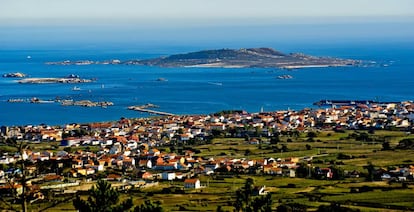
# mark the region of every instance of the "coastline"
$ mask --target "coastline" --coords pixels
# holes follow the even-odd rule
[[[282,65],[274,68],[291,69],[299,69],[314,68],[318,68],[337,67],[344,67],[351,66],[353,65],[345,64],[319,64],[321,65],[315,64],[316,65],[311,64],[313,65]],[[245,65],[229,65],[221,63],[211,63],[209,64],[202,64],[185,66],[182,67],[189,68],[250,68],[249,66]]]
[[[222,49],[204,50],[179,54],[175,54],[164,57],[159,57],[147,59],[137,59],[121,61],[122,60],[116,60],[116,62],[108,62],[108,60],[101,61],[85,60],[74,61],[68,60],[53,62],[46,62],[45,65],[91,65],[95,64],[110,65],[142,65],[147,66],[170,67],[211,68],[295,68],[327,67],[348,66],[354,66],[361,63],[361,60],[346,59],[331,57],[322,57],[307,55],[303,53],[283,53],[271,48],[242,48],[238,49]]]
[[[307,47],[301,51],[311,52],[315,55],[330,55],[346,58],[355,58],[364,61],[376,61],[376,64],[359,65],[342,68],[318,68],[292,71],[287,69],[271,68],[247,68],[228,70],[219,67],[203,69],[165,68],[158,66],[130,65],[122,63],[118,65],[62,66],[45,66],[45,61],[62,60],[66,58],[89,58],[101,61],[113,57],[118,57],[122,60],[130,58],[149,58],[153,56],[139,52],[110,55],[93,51],[75,56],[76,51],[61,52],[57,55],[54,51],[30,53],[34,59],[25,62],[15,61],[16,55],[11,53],[5,54],[5,59],[12,62],[3,64],[4,73],[21,71],[30,77],[45,78],[64,77],[71,73],[87,78],[96,77],[100,81],[89,84],[67,84],[63,83],[47,84],[16,84],[19,79],[1,78],[2,94],[0,100],[1,107],[6,112],[2,116],[1,124],[29,124],[46,122],[56,124],[78,120],[82,122],[112,120],[122,117],[139,117],[148,115],[124,109],[128,106],[148,102],[152,102],[159,105],[166,111],[176,114],[194,114],[209,113],[225,109],[244,109],[248,111],[259,111],[263,105],[264,110],[287,109],[296,109],[304,107],[312,107],[312,103],[320,99],[377,99],[383,101],[397,101],[414,98],[413,94],[409,88],[413,80],[406,76],[410,76],[412,64],[412,52],[404,48],[400,49],[393,55],[388,55],[382,45],[377,48],[356,50],[359,44],[344,51],[323,49],[313,51]],[[77,100],[88,99],[94,101],[113,101],[115,105],[104,110],[100,108],[70,107],[63,107],[58,104],[30,104],[8,103],[7,99],[29,99],[35,97],[47,100],[56,98]],[[293,80],[275,80],[277,76],[281,76],[288,74],[293,76]],[[184,52],[189,49],[167,49],[171,52]],[[158,77],[168,79],[166,83],[157,82]],[[210,82],[220,82],[224,86],[212,86]],[[75,85],[82,88],[82,91],[72,91]],[[380,64],[390,64],[386,68]],[[384,85],[390,81],[395,83]],[[49,56],[38,59],[46,54]],[[106,85],[103,90],[101,85]]]
[[[221,63],[206,63],[208,64],[204,64],[192,65],[184,66],[182,67],[189,68],[248,68],[248,66],[242,65],[229,65]]]
[[[19,83],[29,83],[34,84],[51,83],[88,83],[93,81],[89,79],[71,78],[26,78],[16,81]]]
[[[288,69],[298,69],[315,68],[319,68],[336,67],[342,67],[351,66],[353,65],[343,64],[323,64],[319,65],[315,64],[317,65],[291,65],[281,66],[281,68]]]

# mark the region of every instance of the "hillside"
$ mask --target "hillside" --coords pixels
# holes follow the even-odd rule
[[[145,65],[149,66],[172,67],[229,67],[236,68],[259,67],[264,68],[268,67],[281,68],[294,68],[317,67],[357,65],[361,61],[347,59],[343,59],[328,57],[319,57],[311,56],[300,53],[292,53],[286,54],[275,50],[271,48],[249,48],[247,49],[230,49],[206,50],[182,54],[178,54],[165,57],[161,57],[152,59],[126,61],[125,64]]]

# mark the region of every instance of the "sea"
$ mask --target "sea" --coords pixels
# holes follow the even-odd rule
[[[117,59],[121,60],[150,58],[206,49],[215,48],[220,45],[198,47],[192,46],[169,46],[154,48],[107,48],[103,45],[95,48],[63,49],[50,48],[28,49],[0,49],[0,75],[11,72],[21,72],[31,77],[63,77],[74,74],[87,79],[95,78],[95,82],[80,84],[17,84],[18,79],[0,77],[0,124],[9,126],[46,124],[51,125],[62,125],[70,123],[86,123],[118,120],[122,117],[129,118],[149,117],[153,115],[126,109],[130,106],[151,103],[159,106],[156,110],[180,115],[191,114],[209,114],[224,110],[244,110],[250,112],[286,110],[296,110],[315,107],[313,103],[323,99],[346,100],[408,101],[414,100],[414,79],[413,75],[414,59],[414,43],[382,42],[366,42],[320,45],[312,43],[297,45],[286,43],[282,45],[267,46],[283,52],[300,52],[316,56],[326,56],[361,60],[369,64],[364,66],[345,67],[308,68],[290,70],[274,68],[168,68],[131,65],[47,65],[45,62],[69,60],[101,60]],[[63,106],[58,103],[35,104],[28,102],[9,103],[8,99],[30,99],[35,97],[44,100],[64,99],[102,101],[109,101],[115,104],[106,108],[98,107]],[[292,79],[277,79],[281,75],[292,75]],[[245,43],[238,48],[257,47]],[[74,86],[78,86],[80,90],[73,90]],[[160,82],[159,78],[166,79]]]

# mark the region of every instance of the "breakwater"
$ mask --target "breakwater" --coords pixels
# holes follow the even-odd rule
[[[167,116],[174,116],[174,114],[166,112],[159,111],[148,109],[149,108],[158,108],[159,106],[153,104],[147,103],[149,104],[133,106],[129,106],[128,109],[131,110],[147,113],[151,114]]]

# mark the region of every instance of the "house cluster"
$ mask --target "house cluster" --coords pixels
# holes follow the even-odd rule
[[[117,122],[81,124],[74,123],[59,127],[54,127],[43,124],[12,127],[2,126],[0,130],[0,134],[3,139],[9,139],[26,140],[35,142],[54,141],[60,141],[61,145],[67,147],[67,151],[42,151],[26,150],[23,155],[17,154],[3,154],[0,159],[0,164],[9,164],[21,158],[25,158],[35,161],[48,161],[52,170],[62,170],[70,167],[69,175],[73,177],[92,176],[109,169],[116,169],[126,172],[132,170],[140,170],[136,176],[143,179],[170,180],[180,180],[191,179],[198,174],[210,174],[218,172],[257,173],[295,177],[299,158],[289,158],[283,159],[264,158],[259,160],[245,159],[241,158],[237,159],[224,156],[220,158],[205,158],[197,157],[193,151],[187,150],[178,154],[167,151],[163,152],[157,149],[168,144],[171,148],[181,143],[189,144],[206,141],[218,133],[231,137],[270,137],[275,132],[294,130],[299,131],[312,128],[329,126],[353,129],[374,128],[388,128],[393,127],[408,130],[413,130],[414,110],[414,103],[410,102],[384,104],[361,104],[320,109],[305,109],[298,111],[289,110],[272,112],[250,113],[243,111],[232,111],[224,113],[209,115],[197,115],[175,116],[134,119],[122,118]],[[69,151],[71,147],[75,147],[80,145],[89,147],[98,151]],[[332,172],[328,170],[318,170],[328,178],[332,177]],[[251,144],[258,144],[258,140],[250,139]],[[115,179],[120,179],[119,175],[111,177]]]
[[[391,181],[397,181],[401,182],[408,181],[413,181],[414,179],[414,165],[410,165],[406,167],[400,167],[392,169],[388,169],[380,168],[375,170],[373,174],[374,174],[373,178],[377,180],[382,179],[380,180]]]
[[[146,119],[131,120],[123,118],[115,123],[68,124],[62,127],[53,127],[46,125],[13,127],[1,126],[0,135],[4,137],[11,137],[24,140],[39,141],[63,141],[62,145],[111,145],[116,142],[125,141],[132,146],[136,146],[136,142],[146,143],[151,146],[158,146],[168,144],[172,142],[186,142],[192,140],[202,140],[218,131],[224,131],[228,136],[239,137],[250,135],[271,136],[273,132],[289,130],[302,130],[317,127],[342,127],[348,129],[358,129],[377,128],[381,129],[398,128],[408,130],[413,130],[414,116],[414,103],[410,101],[405,102],[382,104],[378,103],[334,106],[327,108],[312,109],[308,108],[298,111],[291,110],[270,112],[250,113],[243,111],[232,111],[228,113],[208,115],[174,116]]]
[[[325,110],[327,111],[316,110],[318,121],[325,124],[329,124],[329,123],[349,129],[365,129],[369,128],[386,129],[390,129],[397,128],[407,130],[414,130],[414,103],[410,101],[395,103],[377,103],[365,104],[347,105],[336,107],[335,105],[331,108]]]

